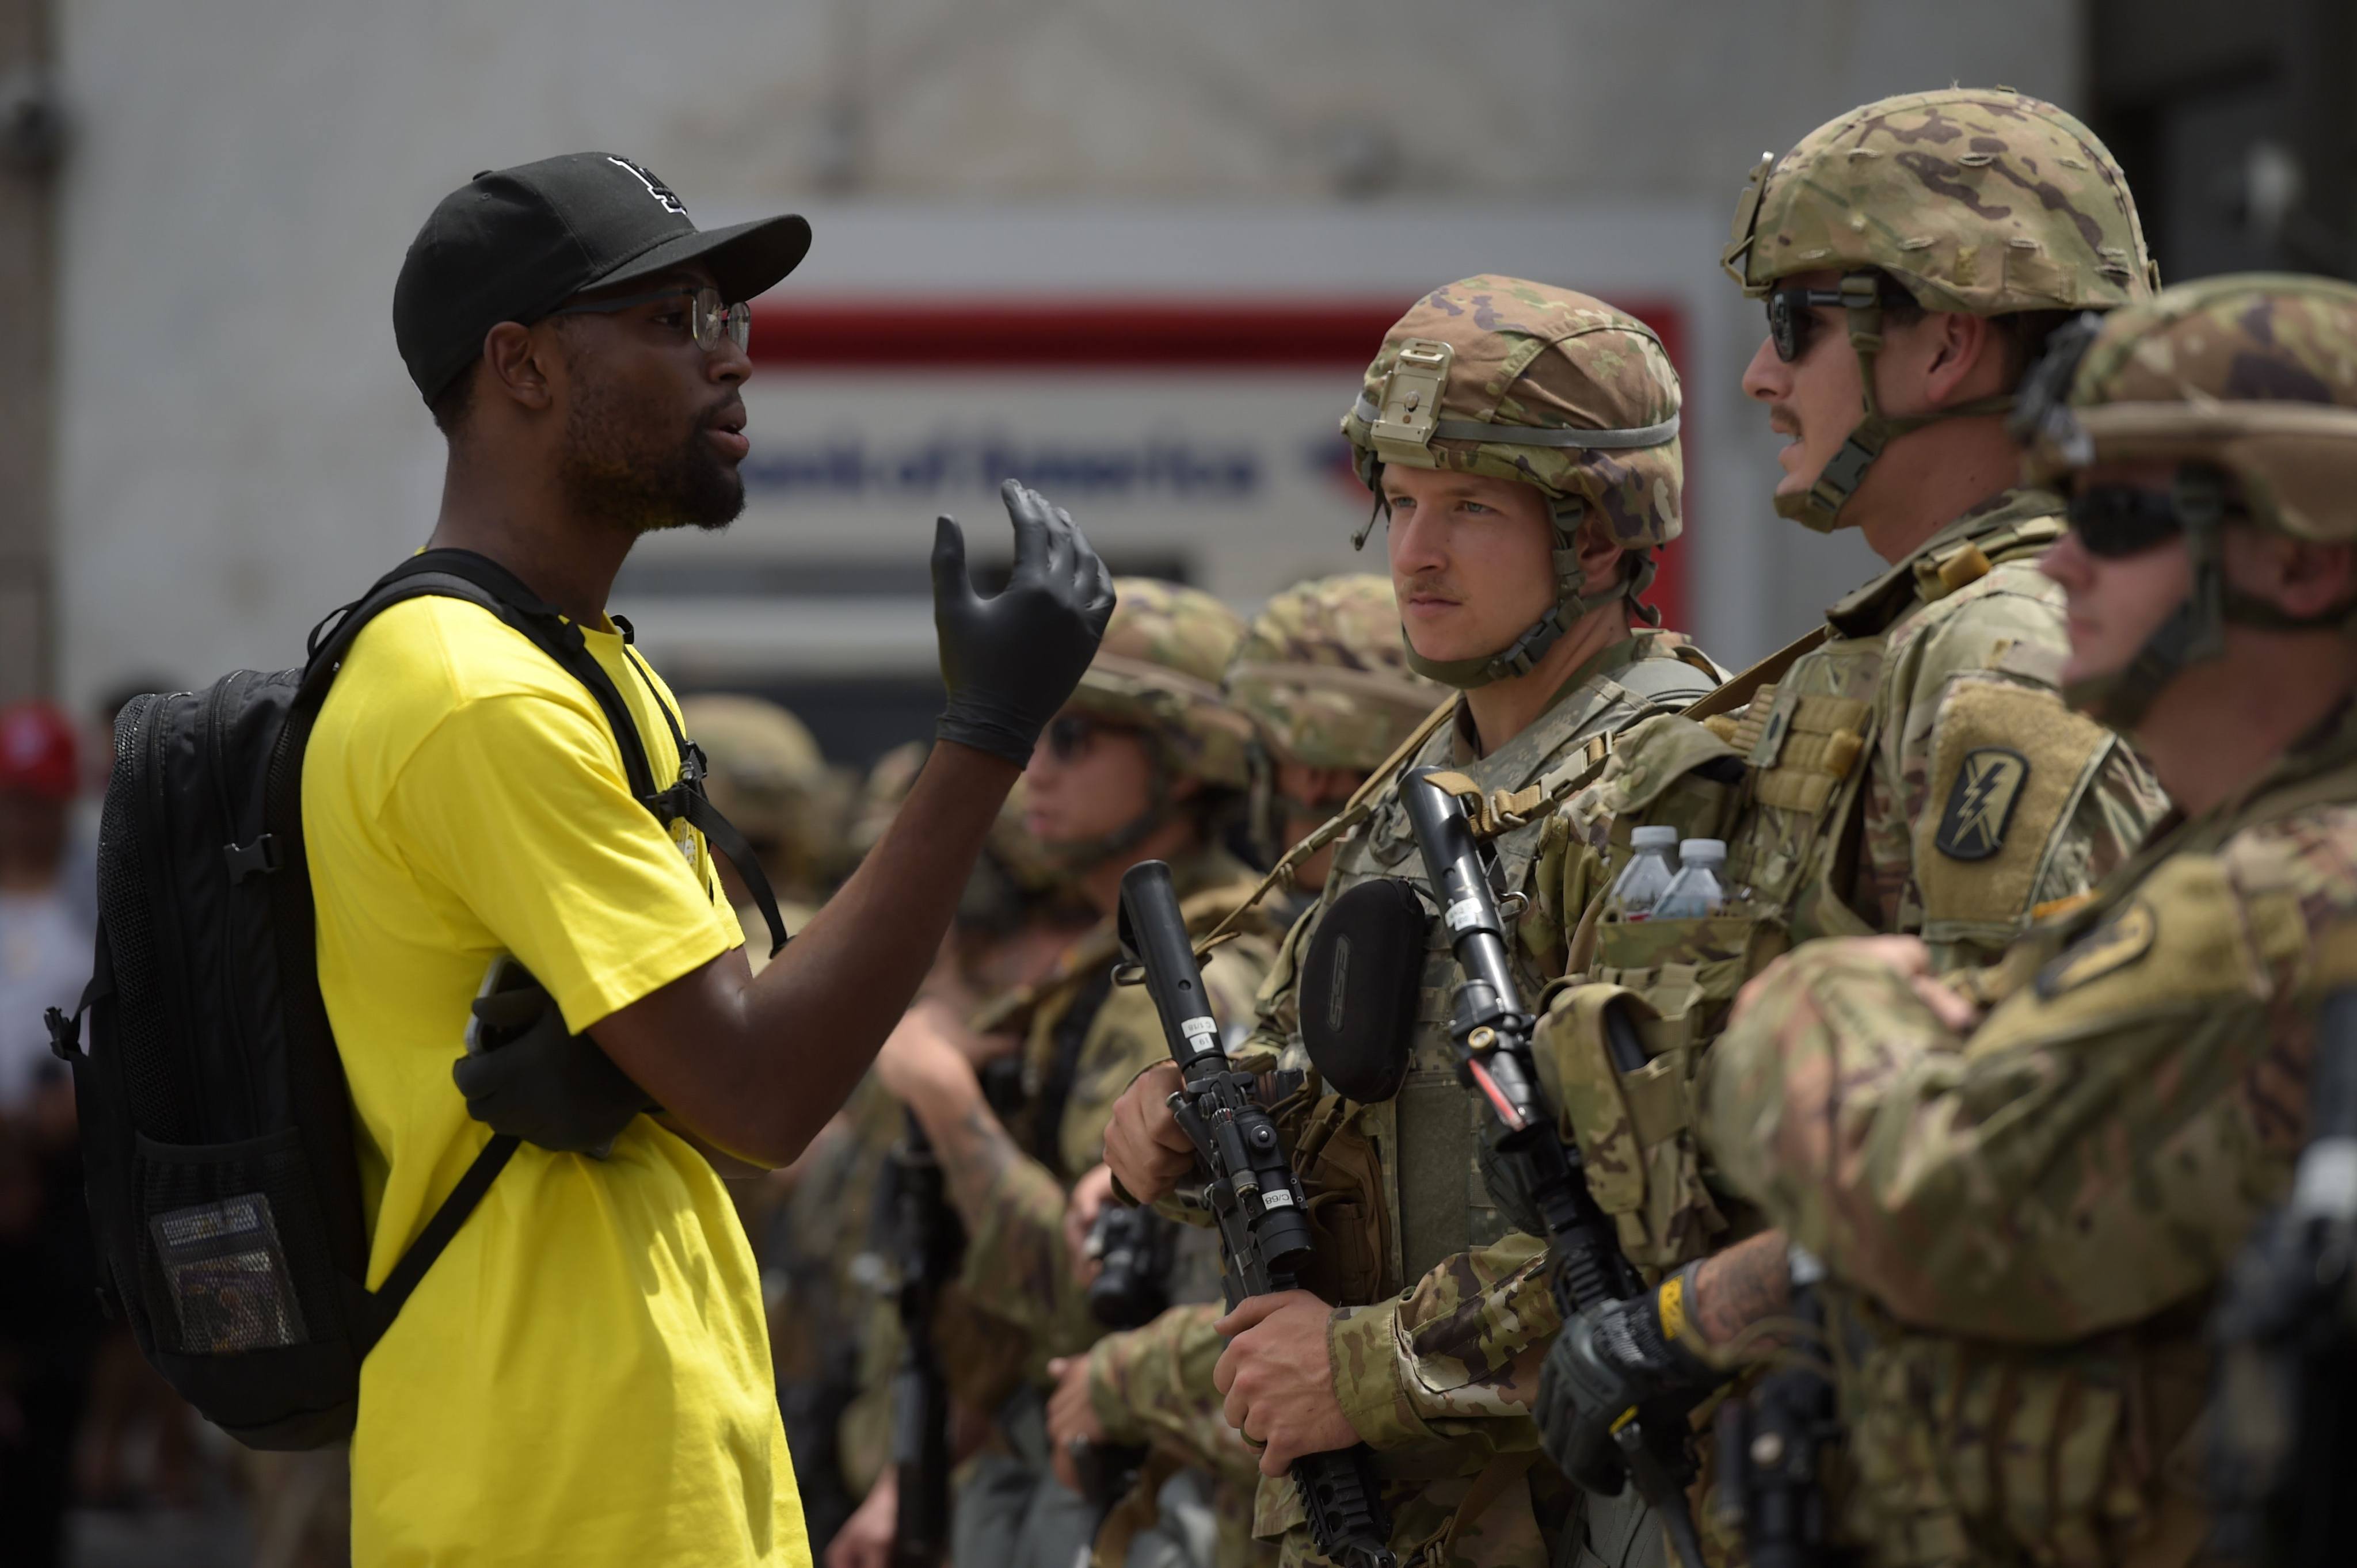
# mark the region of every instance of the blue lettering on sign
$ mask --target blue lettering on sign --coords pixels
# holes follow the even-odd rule
[[[1256,499],[1265,481],[1262,456],[1251,448],[1163,440],[1085,446],[1028,442],[1007,436],[941,435],[900,446],[879,446],[856,435],[810,442],[772,444],[757,438],[754,454],[739,467],[749,489],[783,498],[906,497],[963,492],[989,493],[1010,476],[1056,497],[1165,499],[1199,502],[1243,503]]]

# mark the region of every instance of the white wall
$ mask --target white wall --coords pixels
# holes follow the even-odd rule
[[[1635,234],[1676,252],[1627,260],[1702,299],[1688,403],[1708,464],[1696,477],[1698,628],[1725,657],[1747,658],[1782,638],[1871,565],[1855,540],[1804,538],[1766,511],[1770,443],[1730,383],[1756,338],[1754,309],[1707,281],[1728,207],[1751,158],[1860,100],[1951,81],[2000,81],[2071,102],[2079,74],[2078,6],[2068,0],[1465,0],[1445,6],[1390,0],[678,0],[658,7],[601,0],[59,0],[62,81],[81,133],[63,186],[59,564],[69,698],[152,670],[194,682],[231,665],[292,662],[302,628],[424,536],[438,493],[438,444],[392,348],[388,300],[404,248],[433,201],[478,169],[592,145],[627,151],[662,172],[705,224],[785,207],[813,211],[820,230],[807,284],[938,285],[957,272],[940,235],[991,230],[1002,274],[1052,283],[1111,275],[1126,252],[1092,221],[1118,209],[1152,226],[1195,213],[1240,220],[1332,213],[1378,255],[1360,282],[1431,262],[1547,271],[1546,232],[1626,226],[1571,249],[1601,254]],[[1342,185],[1381,187],[1378,202],[1343,204]]]

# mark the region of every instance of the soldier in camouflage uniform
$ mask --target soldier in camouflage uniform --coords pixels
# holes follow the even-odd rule
[[[877,1162],[855,1157],[863,1142],[853,1133],[865,1095],[855,1092],[852,1102],[792,1166],[729,1184],[729,1191],[761,1265],[778,1391],[812,1540],[822,1545],[847,1515],[853,1499],[836,1472],[836,1419],[856,1391],[844,1359],[856,1352],[864,1294],[845,1291],[844,1199],[858,1197]],[[750,844],[772,886],[787,930],[799,931],[823,900],[827,845],[839,836],[846,803],[805,725],[774,702],[742,695],[704,694],[684,700],[681,719],[706,755],[706,793]],[[757,974],[771,956],[766,921],[732,866],[715,861],[745,935],[745,955]]]
[[[2062,595],[2036,560],[2064,532],[2061,498],[2033,487],[2006,488],[2017,464],[2001,419],[2030,356],[2070,310],[2111,308],[2148,295],[2153,272],[2123,177],[2093,134],[2053,106],[2007,91],[1952,90],[1883,100],[1837,118],[1755,169],[1739,202],[1726,265],[1767,308],[1770,329],[1744,380],[1788,445],[1776,510],[1813,530],[1858,526],[1890,570],[1829,609],[1824,626],[1721,694],[1727,712],[1661,721],[1629,737],[1573,820],[1588,832],[1609,819],[1611,872],[1626,865],[1633,829],[1650,822],[1726,842],[1725,903],[1706,918],[1629,920],[1598,905],[1577,944],[1586,981],[1555,996],[1539,1036],[1542,1071],[1630,1259],[1658,1274],[1761,1228],[1727,1197],[1696,1146],[1690,1086],[1739,985],[1781,951],[1816,938],[1899,931],[1921,937],[1942,972],[1986,964],[2037,912],[2081,896],[2129,853],[2167,804],[2127,745],[2062,704],[2056,682],[2065,644]],[[1571,1366],[1609,1326],[1600,1319],[1564,1336],[1542,1395],[1551,1454],[1577,1472],[1581,1413]],[[1641,1073],[1616,1072],[1603,1034],[1611,1009],[1632,1017],[1651,1056]],[[1748,1260],[1781,1267],[1781,1239],[1752,1240]]]
[[[879,1058],[877,1070],[926,1126],[968,1236],[963,1295],[1001,1326],[1018,1378],[998,1406],[1001,1449],[980,1459],[958,1497],[953,1557],[962,1562],[1067,1564],[1093,1534],[1099,1510],[1050,1476],[1044,1414],[1049,1359],[1082,1351],[1101,1333],[1075,1281],[1064,1225],[1071,1186],[1100,1165],[1103,1132],[1113,1098],[1144,1066],[1168,1054],[1149,994],[1111,984],[1119,875],[1138,859],[1167,859],[1189,923],[1205,931],[1242,907],[1256,878],[1216,842],[1245,784],[1249,725],[1222,703],[1218,683],[1243,628],[1237,617],[1207,594],[1161,582],[1122,578],[1114,618],[1082,684],[1043,737],[1026,779],[1028,822],[1101,920],[1069,947],[1047,978],[987,1003],[969,1021],[920,1003]],[[1265,938],[1247,933],[1204,966],[1214,1013],[1241,1032],[1272,950]],[[1019,1104],[1004,1123],[982,1097],[970,1033],[1011,1035],[1020,1065]],[[1216,1294],[1216,1251],[1207,1240],[1193,1244],[1191,1280],[1173,1282],[1179,1300]]]
[[[748,841],[769,878],[789,932],[800,929],[824,899],[833,843],[841,837],[849,803],[806,725],[790,711],[767,700],[739,695],[705,694],[685,700],[682,721],[706,755],[706,794]],[[746,935],[746,953],[756,972],[769,961],[769,938],[759,913],[731,866],[720,873]]]
[[[1995,969],[1940,981],[1923,947],[1897,938],[1827,944],[1796,954],[1759,981],[1705,1069],[1704,1133],[1726,1176],[1820,1261],[1852,1467],[1846,1521],[1876,1568],[2046,1563],[2173,1568],[2201,1557],[2207,1529],[2195,1431],[2204,1384],[2203,1309],[2260,1210],[2286,1196],[2303,1133],[2315,1005],[2357,978],[2357,287],[2326,280],[2255,274],[2179,285],[2058,346],[2024,413],[2032,476],[2070,488],[2072,530],[2043,566],[2068,594],[2072,648],[2062,676],[2072,702],[2133,736],[2180,810],[2090,902],[2030,931]],[[1772,1294],[1741,1316],[1779,1311]]]
[[[896,1240],[879,1194],[892,1151],[902,1137],[908,1114],[872,1072],[801,1165],[789,1219],[796,1235],[811,1243],[812,1271],[788,1282],[788,1302],[806,1306],[823,1292],[860,1316],[853,1360],[826,1367],[828,1380],[848,1380],[854,1394],[833,1431],[818,1437],[840,1472],[820,1478],[864,1499],[832,1542],[813,1525],[812,1546],[830,1568],[881,1568],[888,1560],[897,1521],[897,1477],[890,1466],[893,1380],[905,1348],[897,1302]],[[1040,980],[1095,918],[1071,896],[1060,869],[1023,823],[1023,782],[1018,779],[985,843],[924,995],[963,1013],[985,998]],[[1006,1368],[990,1347],[1004,1326],[968,1302],[952,1282],[935,1310],[935,1352],[948,1378],[954,1445],[985,1420],[980,1406],[1005,1395]],[[922,758],[922,748],[888,752],[871,770],[862,797],[869,844],[882,834]],[[797,1476],[804,1475],[805,1455],[796,1449]]]
[[[1304,582],[1273,596],[1249,627],[1222,682],[1228,699],[1254,725],[1254,819],[1257,834],[1272,859],[1291,850],[1332,816],[1445,697],[1448,689],[1409,668],[1394,592],[1387,577],[1352,575]],[[1289,886],[1313,895],[1322,888],[1332,856],[1330,848],[1318,851],[1287,867]]]
[[[1337,822],[1348,829],[1318,905],[1290,933],[1237,1065],[1274,1069],[1292,1090],[1275,1110],[1297,1154],[1318,1234],[1318,1288],[1254,1299],[1222,1322],[1232,1340],[1215,1378],[1230,1422],[1266,1446],[1254,1526],[1292,1563],[1318,1562],[1286,1466],[1297,1454],[1369,1444],[1403,1563],[1546,1565],[1581,1544],[1575,1497],[1536,1457],[1528,1410],[1543,1341],[1555,1327],[1539,1240],[1509,1233],[1477,1175],[1480,1111],[1458,1080],[1447,1025],[1459,977],[1439,921],[1423,936],[1421,1003],[1400,1027],[1410,1060],[1404,1089],[1385,1102],[1359,1105],[1328,1090],[1308,1065],[1296,982],[1328,911],[1377,879],[1426,880],[1396,790],[1407,766],[1456,770],[1496,849],[1505,889],[1526,901],[1517,949],[1531,995],[1564,971],[1566,934],[1589,889],[1550,807],[1593,773],[1619,734],[1645,715],[1681,710],[1717,684],[1718,669],[1639,603],[1652,559],[1680,531],[1679,383],[1658,339],[1642,323],[1585,295],[1512,278],[1474,277],[1433,291],[1392,328],[1343,426],[1383,511],[1412,667],[1459,691]],[[1107,1155],[1129,1190],[1150,1198],[1166,1192],[1191,1163],[1161,1101],[1178,1081],[1165,1066],[1145,1075],[1118,1105]]]
[[[1408,669],[1393,585],[1382,576],[1357,575],[1310,581],[1275,595],[1246,630],[1222,682],[1228,702],[1254,726],[1254,819],[1266,824],[1279,852],[1292,850],[1361,787],[1447,694],[1446,689]],[[1235,1565],[1275,1556],[1250,1534],[1259,1456],[1226,1421],[1211,1376],[1224,1343],[1211,1328],[1222,1309],[1209,1302],[1175,1306],[1145,1328],[1106,1336],[1069,1372],[1081,1386],[1050,1406],[1051,1438],[1149,1444],[1167,1465],[1192,1465],[1215,1479],[1210,1496],[1218,1526],[1216,1561]],[[1290,879],[1313,896],[1324,886],[1331,850],[1315,852],[1290,868]],[[1104,1568],[1120,1568],[1127,1541],[1110,1528],[1100,1535],[1097,1562]]]

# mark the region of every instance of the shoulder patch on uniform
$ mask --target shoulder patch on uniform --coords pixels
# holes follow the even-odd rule
[[[2141,897],[2095,928],[2087,936],[2049,962],[2037,977],[2036,991],[2040,997],[2048,1000],[2139,959],[2152,946],[2158,929],[2158,918],[2151,905]]]
[[[2029,775],[2030,764],[2020,751],[2002,746],[1984,746],[1970,751],[1960,760],[1948,800],[1933,839],[1934,848],[1952,859],[1969,862],[1988,859],[2002,848],[2006,830]]]

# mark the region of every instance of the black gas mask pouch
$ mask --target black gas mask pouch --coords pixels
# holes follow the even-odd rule
[[[1403,880],[1381,879],[1361,883],[1337,897],[1320,918],[1300,960],[1299,1003],[1301,1031],[1309,1057],[1329,1089],[1360,1103],[1382,1102],[1397,1094],[1406,1077],[1420,995],[1430,914],[1416,888]]]

